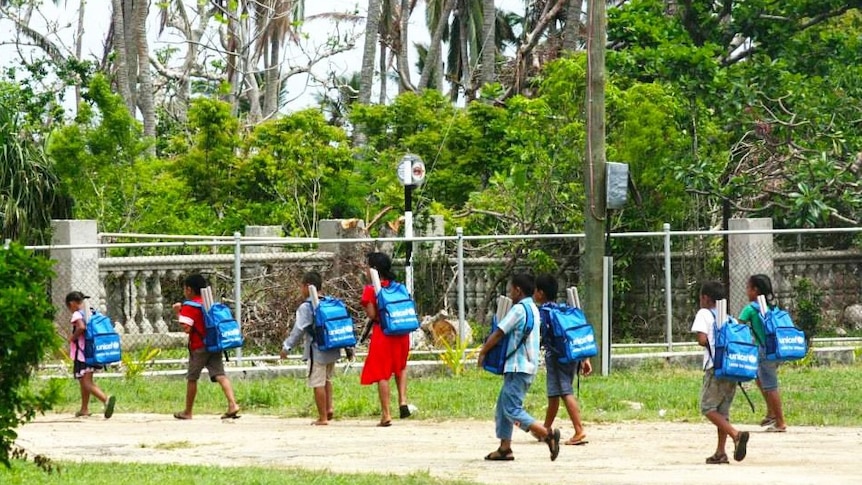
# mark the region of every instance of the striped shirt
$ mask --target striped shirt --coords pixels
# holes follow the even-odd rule
[[[540,312],[531,297],[525,297],[512,307],[498,324],[498,328],[507,335],[511,333],[505,355],[511,354],[521,341],[525,331],[527,311],[532,312],[532,330],[524,343],[507,359],[504,370],[505,373],[523,373],[535,375],[538,370],[540,339]]]

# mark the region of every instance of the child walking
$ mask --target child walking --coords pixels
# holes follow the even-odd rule
[[[289,336],[284,340],[281,352],[281,359],[286,358],[288,353],[303,339],[303,360],[310,360],[310,370],[308,376],[308,387],[313,388],[314,399],[318,413],[318,418],[311,425],[329,425],[329,420],[333,420],[332,380],[335,364],[341,355],[339,349],[321,351],[312,337],[313,313],[311,295],[308,285],[313,285],[318,291],[322,291],[322,276],[317,272],[312,271],[304,274],[301,283],[301,291],[304,301],[297,307],[295,324]]]
[[[740,321],[750,324],[759,348],[759,356],[756,382],[766,403],[766,415],[760,423],[761,426],[766,426],[766,432],[786,432],[786,427],[779,390],[778,371],[779,362],[766,360],[766,335],[759,307],[755,305],[758,296],[763,295],[769,306],[775,305],[775,299],[770,278],[763,274],[757,274],[748,278],[746,285],[746,293],[751,303],[744,308],[738,317]]]
[[[729,463],[725,448],[728,436],[733,440],[735,461],[742,461],[746,456],[749,433],[744,431],[737,431],[729,422],[729,413],[736,389],[736,382],[715,378],[714,373],[712,356],[715,352],[715,338],[714,334],[716,302],[725,298],[725,290],[720,282],[707,282],[702,285],[699,298],[700,308],[695,317],[690,331],[696,334],[699,345],[705,347],[703,362],[704,375],[700,398],[701,413],[717,427],[717,445],[715,453],[706,459],[706,464],[725,464]]]
[[[90,298],[79,291],[72,291],[66,295],[65,302],[66,306],[72,313],[71,319],[72,331],[69,338],[70,346],[70,356],[73,361],[73,371],[75,379],[79,382],[81,397],[81,408],[75,413],[75,417],[87,417],[91,415],[89,408],[90,395],[94,396],[105,404],[104,416],[107,420],[113,415],[116,402],[115,396],[108,396],[95,384],[93,376],[96,370],[103,369],[98,365],[87,365],[84,354],[86,325],[84,311],[84,300]]]
[[[496,435],[500,442],[499,448],[485,456],[485,460],[498,461],[512,461],[514,457],[511,446],[514,425],[546,442],[549,448],[551,461],[556,460],[560,449],[560,430],[547,427],[534,419],[524,408],[524,399],[534,379],[538,369],[540,334],[539,324],[540,316],[539,311],[532,299],[536,287],[533,278],[526,274],[516,274],[511,279],[509,285],[509,296],[513,303],[512,307],[499,323],[497,328],[489,337],[480,349],[478,356],[478,365],[481,369],[485,358],[489,351],[497,345],[506,334],[511,334],[508,348],[503,350],[510,356],[506,361],[503,376],[504,380],[496,404]],[[523,346],[519,344],[523,339],[528,319],[535,322]]]
[[[551,430],[562,400],[574,427],[574,435],[563,444],[568,445],[582,445],[587,443],[584,429],[577,400],[574,395],[573,383],[576,375],[580,371],[586,376],[591,374],[592,368],[590,360],[586,359],[577,363],[563,364],[559,363],[557,355],[553,353],[553,346],[550,341],[551,334],[550,325],[550,315],[542,308],[547,304],[553,304],[557,298],[558,284],[556,278],[549,274],[543,274],[536,277],[536,285],[533,297],[535,304],[539,306],[541,318],[541,340],[545,350],[545,361],[547,372],[546,386],[548,402],[544,423],[544,427]]]
[[[409,335],[391,336],[384,334],[380,326],[375,289],[373,285],[366,285],[360,302],[372,324],[368,354],[363,367],[360,381],[362,385],[370,385],[376,383],[378,387],[378,395],[381,406],[381,418],[377,426],[384,427],[391,426],[390,395],[390,379],[394,375],[397,388],[399,407],[399,417],[403,419],[409,417],[412,413],[407,401],[407,361],[409,353]],[[367,254],[367,267],[378,272],[382,287],[388,287],[391,281],[395,280],[390,258],[385,254],[377,252]],[[368,274],[370,281],[370,270]]]
[[[201,308],[177,302],[172,306],[184,331],[189,335],[189,361],[187,373],[187,390],[184,410],[173,414],[175,419],[186,420],[192,419],[193,409],[198,387],[198,381],[203,368],[207,368],[211,382],[218,382],[228,402],[227,412],[220,417],[224,419],[234,419],[239,418],[239,410],[229,378],[225,375],[222,356],[222,352],[207,352],[203,340],[206,330],[203,312]],[[201,290],[209,285],[206,280],[201,274],[191,274],[184,280],[183,289],[185,298],[202,306]]]

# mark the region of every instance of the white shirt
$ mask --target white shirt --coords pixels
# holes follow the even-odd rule
[[[540,312],[530,297],[525,297],[513,306],[498,324],[498,328],[505,334],[511,334],[506,351],[506,355],[513,354],[510,358],[506,360],[504,372],[509,373],[517,372],[535,375],[538,370],[538,360],[540,344]],[[527,316],[526,311],[530,311],[532,315],[533,325],[532,329],[523,345],[517,347],[524,335]]]
[[[696,315],[691,328],[691,333],[703,333],[707,335],[708,343],[708,347],[704,347],[703,369],[707,370],[713,367],[713,363],[710,352],[714,353],[714,329],[715,317],[710,309],[701,308]]]

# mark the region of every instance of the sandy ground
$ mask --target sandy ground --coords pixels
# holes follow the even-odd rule
[[[343,472],[374,472],[403,474],[426,470],[433,476],[464,479],[493,484],[509,483],[694,484],[712,483],[735,484],[862,484],[862,428],[794,427],[784,434],[768,434],[753,426],[740,427],[752,432],[748,456],[743,462],[726,465],[704,465],[704,460],[715,448],[715,430],[710,424],[704,423],[619,423],[587,426],[589,445],[563,446],[558,461],[550,462],[546,445],[517,430],[513,446],[516,460],[512,462],[486,462],[482,457],[496,447],[493,421],[446,421],[395,420],[390,428],[377,428],[374,421],[336,420],[329,426],[310,426],[310,420],[248,415],[236,420],[222,421],[216,416],[202,414],[191,421],[178,421],[167,415],[118,413],[110,420],[52,415],[41,417],[20,429],[18,443],[33,453],[43,453],[57,460],[110,461],[215,465],[230,466],[295,467]],[[570,426],[562,428],[564,438],[572,435]]]

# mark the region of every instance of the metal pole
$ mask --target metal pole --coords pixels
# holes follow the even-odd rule
[[[465,318],[465,277],[464,273],[463,244],[463,227],[456,227],[457,245],[457,296],[458,318],[459,326],[458,331],[459,343],[463,343],[465,338],[464,334],[466,325]]]
[[[405,237],[406,241],[405,258],[405,283],[410,294],[412,295],[414,286],[413,278],[412,255],[413,243],[411,240],[413,236],[412,194],[415,185],[405,185]]]
[[[234,281],[235,317],[240,327],[240,331],[242,331],[242,326],[241,281],[241,253],[242,249],[241,244],[241,236],[240,232],[235,232],[234,235],[235,246],[234,259]],[[240,347],[236,349],[236,360],[238,366],[242,366],[242,348]]]
[[[671,291],[672,285],[671,258],[671,227],[669,223],[664,223],[663,228],[665,233],[664,240],[665,278],[665,292],[666,314],[666,331],[667,351],[671,353],[673,345],[673,333],[672,325],[673,321],[672,314],[672,295]]]
[[[611,347],[611,327],[612,287],[613,275],[612,277],[613,258],[606,255],[603,259],[604,264],[603,266],[602,299],[603,303],[602,314],[601,367],[602,376],[606,376],[610,375],[611,357],[610,353]]]

